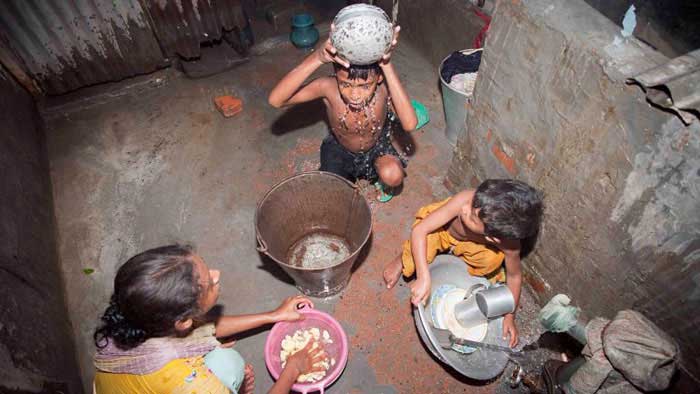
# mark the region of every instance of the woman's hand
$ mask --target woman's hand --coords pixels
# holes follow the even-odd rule
[[[291,369],[295,377],[305,374],[322,371],[326,369],[322,365],[314,366],[328,357],[321,344],[311,339],[305,347],[287,358],[285,369]]]
[[[388,65],[390,62],[393,51],[397,45],[398,43],[399,34],[400,30],[400,26],[395,26],[392,41],[390,46],[383,56],[379,62],[380,66]]]
[[[329,37],[318,45],[314,52],[320,62],[325,64],[330,63],[336,63],[346,68],[350,66],[349,62],[341,57],[338,53],[336,48],[332,45]],[[335,26],[331,25],[331,35]]]
[[[297,295],[286,298],[277,309],[271,312],[274,322],[283,321],[296,321],[301,320],[304,318],[303,314],[299,313],[298,310],[301,305],[306,304],[312,307],[314,306],[311,300],[301,295]]]

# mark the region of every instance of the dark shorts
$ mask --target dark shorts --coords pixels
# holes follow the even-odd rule
[[[377,142],[374,146],[365,152],[355,153],[348,150],[339,143],[331,131],[328,136],[323,140],[320,150],[320,171],[327,171],[343,177],[353,182],[359,179],[365,179],[371,182],[376,182],[379,178],[374,165],[375,161],[380,157],[386,155],[391,155],[399,159],[403,168],[407,165],[405,158],[401,157],[391,142],[391,125],[385,125]]]

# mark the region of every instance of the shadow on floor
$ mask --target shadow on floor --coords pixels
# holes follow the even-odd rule
[[[397,123],[394,127],[392,135],[393,143],[398,152],[402,152],[405,156],[410,157],[414,156],[418,150],[418,146],[413,135],[416,131],[409,132],[405,132],[401,127],[400,123]]]
[[[295,283],[293,279],[282,269],[280,265],[271,258],[265,254],[259,252],[258,254],[260,257],[261,264],[257,268],[267,271],[273,275],[277,279],[287,284],[294,285]]]
[[[326,110],[325,106],[321,100],[315,100],[307,103],[296,104],[289,108],[272,123],[271,130],[273,135],[282,135],[289,132],[309,127],[320,121],[324,121],[328,125],[328,120],[326,116]]]
[[[373,235],[371,232],[370,235],[364,247],[360,251],[357,258],[353,264],[351,271],[353,273],[360,268],[360,266],[364,263],[367,258],[372,247]]]
[[[533,347],[538,348],[545,349],[555,354],[566,353],[570,359],[579,355],[583,349],[583,345],[567,334],[560,333],[544,332]]]

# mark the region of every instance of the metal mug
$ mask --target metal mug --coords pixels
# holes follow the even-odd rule
[[[482,284],[476,284],[468,289],[463,301],[459,302],[455,307],[454,311],[455,317],[459,323],[461,325],[466,328],[474,327],[484,323],[488,320],[479,308],[476,302],[475,294],[486,287]]]
[[[512,313],[515,309],[515,301],[512,293],[508,287],[504,285],[494,286],[475,294],[476,302],[481,312],[488,318],[498,317],[508,313]]]

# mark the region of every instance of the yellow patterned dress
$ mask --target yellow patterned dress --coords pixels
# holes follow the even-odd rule
[[[131,351],[120,352],[114,348],[98,351],[94,361],[97,370],[94,384],[95,394],[227,394],[231,392],[206,366],[204,360],[207,349],[213,349],[219,344],[214,335],[214,325],[206,325],[195,330],[185,338],[153,338]],[[162,349],[170,355],[185,355],[184,357],[176,358],[160,366],[166,359],[155,357],[153,349]],[[202,351],[202,355],[192,355],[188,353]],[[156,371],[152,371],[153,367],[159,367]]]

